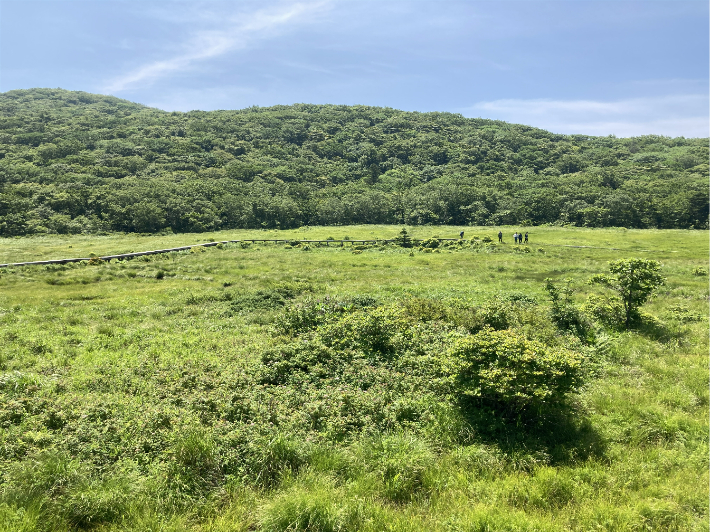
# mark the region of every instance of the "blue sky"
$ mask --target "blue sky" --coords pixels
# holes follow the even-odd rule
[[[387,106],[410,111],[445,111],[536,126],[558,133],[629,136],[647,134],[694,137],[708,137],[708,1],[703,0],[677,1],[650,0],[629,2],[604,0],[527,1],[332,0],[274,1],[0,0],[0,91],[36,87],[54,87],[108,94],[167,110],[228,109],[304,102]]]

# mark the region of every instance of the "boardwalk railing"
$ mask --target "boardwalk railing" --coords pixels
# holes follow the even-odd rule
[[[394,239],[341,240],[307,240],[285,239],[242,239],[240,240],[230,240],[197,244],[172,248],[94,257],[70,258],[48,260],[0,264],[0,268],[39,265],[48,265],[73,263],[89,261],[97,258],[103,261],[132,259],[136,257],[182,251],[186,251],[198,247],[210,247],[220,244],[243,243],[278,243],[287,244],[294,242],[309,244],[323,244],[328,245],[338,243],[342,246],[348,244],[352,245],[357,244],[361,245],[374,244],[386,244],[394,242]],[[451,238],[438,238],[439,241],[456,241],[461,239]],[[413,243],[420,242],[423,239],[411,239]]]

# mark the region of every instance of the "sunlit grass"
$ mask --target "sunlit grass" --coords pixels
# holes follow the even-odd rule
[[[692,271],[708,262],[707,233],[691,231],[594,230],[544,227],[530,230],[531,253],[517,252],[514,245],[430,252],[375,246],[355,255],[349,247],[312,247],[309,251],[272,244],[236,245],[102,264],[0,269],[0,530],[64,530],[97,526],[99,530],[617,530],[700,530],[708,524],[708,368],[708,280]],[[295,299],[368,295],[387,305],[413,297],[477,307],[496,297],[523,294],[539,302],[535,314],[546,316],[545,278],[572,279],[577,304],[599,289],[585,283],[591,275],[605,271],[609,260],[634,256],[660,260],[667,283],[644,309],[658,321],[627,332],[600,331],[593,376],[575,400],[575,415],[586,424],[570,444],[527,449],[482,433],[451,436],[459,420],[453,412],[441,410],[421,432],[373,433],[351,441],[301,440],[282,433],[283,440],[243,440],[232,424],[244,414],[237,407],[248,372],[265,348],[281,341],[275,331],[281,310],[233,311],[232,298],[297,280],[309,288]],[[0,240],[0,262],[137,251],[215,240],[251,238],[392,238],[401,227],[355,226],[168,236],[43,237]],[[229,450],[240,448],[271,481],[254,484],[223,472]],[[472,236],[495,236],[498,228],[409,227],[414,238]],[[318,404],[295,406],[294,415],[312,419]],[[268,413],[287,406],[256,401],[250,407]],[[514,231],[522,228],[503,228],[509,242]]]

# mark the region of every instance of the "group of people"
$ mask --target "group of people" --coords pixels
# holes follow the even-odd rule
[[[523,244],[523,243],[527,244],[528,242],[528,232],[525,232],[524,236],[522,233],[516,232],[513,236],[516,244]],[[503,235],[502,231],[499,231],[498,235],[499,243],[503,243]]]

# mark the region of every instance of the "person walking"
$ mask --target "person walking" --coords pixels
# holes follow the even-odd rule
[[[498,235],[499,241],[499,243],[502,243],[503,241],[503,235],[502,231],[499,231]]]
[[[464,235],[464,231],[461,231],[459,236],[460,236],[461,239],[463,239]]]
[[[528,232],[526,232],[524,236],[524,243],[527,244],[528,242]]]
[[[518,242],[518,234],[516,231],[513,236],[515,244],[519,243]]]

